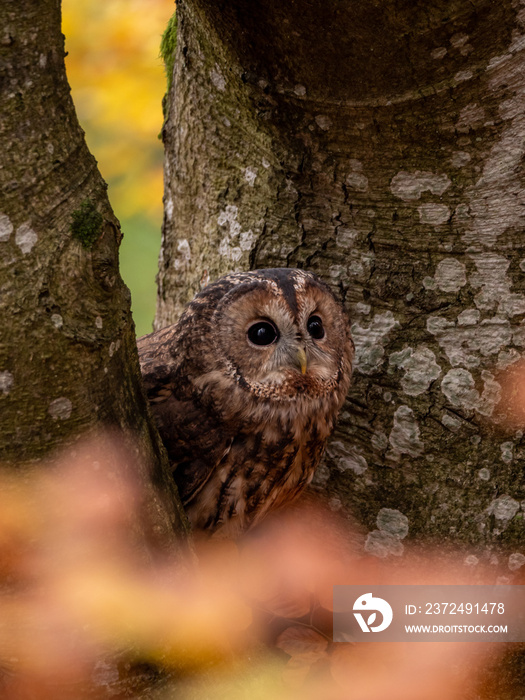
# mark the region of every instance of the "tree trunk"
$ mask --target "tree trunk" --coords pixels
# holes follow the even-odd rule
[[[147,491],[147,501],[158,540],[172,542],[175,531],[182,532],[184,522],[168,473],[166,457],[150,418],[141,383],[128,291],[118,272],[119,225],[106,197],[106,186],[87,147],[72,104],[64,67],[64,45],[60,25],[60,4],[58,0],[7,0],[0,6],[2,98],[0,149],[2,155],[0,213],[1,344],[0,349],[0,456],[3,463],[37,462],[45,455],[98,426],[113,427],[133,438]]]
[[[181,0],[178,6],[178,33],[175,64],[164,136],[166,151],[164,236],[160,263],[157,329],[175,321],[183,304],[206,282],[232,269],[293,266],[314,270],[340,292],[351,317],[357,355],[353,385],[317,483],[331,495],[333,506],[353,513],[366,528],[365,549],[380,556],[402,554],[405,535],[464,543],[474,563],[496,544],[515,548],[523,538],[522,431],[508,433],[490,421],[501,392],[497,371],[517,361],[525,343],[525,293],[523,156],[525,152],[525,8],[515,1],[453,0],[437,4],[406,2],[268,2]]]

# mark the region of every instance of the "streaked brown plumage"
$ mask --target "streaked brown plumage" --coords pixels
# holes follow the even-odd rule
[[[268,510],[292,500],[310,482],[349,387],[353,349],[347,317],[327,285],[312,273],[293,269],[279,268],[229,274],[206,287],[189,304],[175,325],[142,337],[138,342],[142,373],[151,408],[168,453],[183,504],[194,527],[234,535],[260,520]]]

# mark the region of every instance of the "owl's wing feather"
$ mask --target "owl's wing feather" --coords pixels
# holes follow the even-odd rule
[[[167,451],[173,471],[173,475],[179,489],[179,493],[184,504],[188,503],[202,488],[218,464],[231,448],[232,438],[226,435],[224,429],[214,417],[207,415],[196,399],[179,400],[174,391],[166,401],[151,406],[161,436]]]
[[[143,380],[152,413],[167,451],[182,502],[186,504],[192,500],[202,488],[231,447],[234,438],[226,434],[224,425],[214,415],[208,406],[205,410],[200,401],[188,372],[184,371],[178,359],[171,354],[170,347],[177,347],[177,327],[171,327],[140,338],[137,342]]]

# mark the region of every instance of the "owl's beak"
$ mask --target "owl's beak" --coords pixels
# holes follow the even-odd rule
[[[297,352],[297,357],[298,365],[300,368],[303,375],[306,373],[307,367],[307,360],[305,351],[303,348],[299,348]]]

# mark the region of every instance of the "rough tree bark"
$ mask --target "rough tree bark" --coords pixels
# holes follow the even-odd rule
[[[160,262],[157,328],[173,322],[184,304],[203,283],[231,269],[296,266],[313,269],[340,291],[352,319],[357,358],[353,387],[317,483],[331,495],[334,508],[346,508],[366,527],[365,549],[380,556],[402,554],[404,536],[447,540],[466,545],[466,561],[474,564],[503,544],[510,550],[509,581],[525,559],[516,549],[523,540],[523,431],[507,433],[490,420],[500,395],[497,370],[517,361],[525,344],[525,265],[522,228],[525,221],[524,157],[525,149],[525,5],[515,0],[448,0],[439,3],[312,0],[308,2],[179,0],[175,64],[164,136],[166,150],[164,235]]]
[[[0,209],[0,336],[0,456],[2,463],[37,463],[56,448],[99,426],[112,427],[133,437],[147,490],[146,501],[159,542],[173,542],[174,532],[183,530],[184,522],[168,473],[167,461],[156,431],[151,422],[141,384],[129,296],[118,272],[118,249],[121,237],[120,228],[108,202],[105,184],[88,149],[76,117],[65,72],[59,0],[7,0],[0,6],[0,70],[2,93],[2,116],[0,124],[1,182]]]

